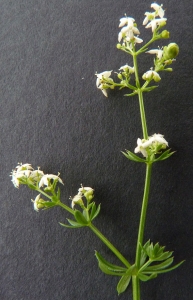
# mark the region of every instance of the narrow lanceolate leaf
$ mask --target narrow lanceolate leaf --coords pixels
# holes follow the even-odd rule
[[[30,183],[27,184],[30,189],[35,190],[37,189],[37,187]]]
[[[159,157],[154,160],[154,162],[164,160],[168,158],[175,153],[175,151],[171,152],[170,153],[170,149],[167,150],[160,155]]]
[[[127,288],[130,282],[132,274],[132,272],[135,266],[131,266],[127,271],[121,278],[119,282],[118,281],[117,290],[118,294],[120,294],[124,292]]]
[[[152,274],[148,276],[142,273],[139,273],[138,276],[140,280],[145,282],[155,278],[157,277],[157,274],[155,273],[150,273]]]
[[[124,96],[133,96],[139,93],[137,91],[129,94],[124,94]]]
[[[100,267],[101,271],[105,273],[105,274],[117,276],[121,276],[125,274],[127,270],[127,269],[110,263],[105,260],[98,252],[95,252],[95,255],[97,259],[99,264],[99,269]]]
[[[153,90],[159,86],[150,86],[152,87],[147,87],[142,90],[145,92],[149,92]]]
[[[157,270],[156,273],[159,274],[166,273],[171,271],[177,268],[183,263],[186,261],[184,260],[179,263],[170,268],[163,270]],[[151,271],[146,271],[145,269],[144,273],[146,274],[150,274],[153,272]]]
[[[92,207],[90,215],[90,219],[92,220],[92,219],[95,214],[96,210],[96,206],[95,202],[92,202]]]
[[[151,260],[158,261],[162,261],[167,259],[171,257],[173,253],[174,252],[167,251],[165,252],[159,256],[158,257],[154,257],[156,258]]]
[[[59,222],[60,225],[67,228],[79,228],[84,226],[80,225],[78,225],[80,224],[72,220],[67,219],[70,224],[72,223],[74,225],[70,225],[64,224]]]
[[[146,268],[145,269],[144,271],[143,269],[144,272],[149,271],[155,272],[159,270],[164,269],[171,265],[173,262],[173,258],[173,257],[166,260],[162,263],[155,265],[150,266]]]
[[[130,274],[126,274],[122,276],[117,286],[117,290],[118,294],[120,294],[124,292],[127,288],[129,284],[131,279],[131,275]]]
[[[138,162],[146,163],[146,160],[139,157],[131,152],[127,150],[125,151],[127,152],[122,152],[127,158],[133,161]]]
[[[99,204],[95,212],[92,216],[91,220],[94,220],[98,215],[100,211],[101,206],[99,205],[101,204]]]
[[[74,216],[76,220],[79,224],[80,225],[84,225],[85,227],[88,223],[88,222],[81,212],[79,210],[75,210],[75,212]]]

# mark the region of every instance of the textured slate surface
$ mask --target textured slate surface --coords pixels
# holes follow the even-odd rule
[[[99,271],[93,250],[97,250],[110,260],[117,262],[107,248],[87,229],[70,231],[59,226],[58,222],[64,222],[68,214],[58,209],[35,213],[30,200],[36,194],[22,186],[19,190],[14,189],[9,177],[10,172],[20,160],[40,167],[47,173],[55,174],[59,171],[65,183],[62,192],[64,202],[70,204],[69,196],[75,194],[80,183],[94,187],[96,196],[96,202],[102,204],[102,211],[95,223],[129,260],[133,260],[134,254],[144,178],[144,168],[140,165],[127,161],[120,152],[126,148],[131,150],[135,148],[137,138],[142,136],[137,98],[122,98],[124,92],[110,92],[107,99],[95,88],[95,71],[116,70],[126,63],[131,63],[130,57],[116,49],[119,19],[126,13],[136,18],[143,40],[150,36],[150,31],[142,29],[143,13],[149,10],[150,1],[105,0],[49,0],[27,0],[4,1],[0,0],[0,47],[1,139],[0,182],[1,186],[0,217],[1,266],[0,273],[1,283],[0,296],[1,300],[65,300],[118,299],[116,291],[117,278],[104,275]],[[193,12],[192,1],[188,0],[183,1],[165,0],[164,5],[168,19],[167,29],[171,32],[171,40],[180,44],[180,54],[174,65],[174,72],[170,74],[163,73],[160,89],[146,95],[145,104],[149,133],[159,132],[164,134],[170,145],[177,152],[171,159],[155,166],[153,172],[153,180],[148,212],[145,238],[167,246],[167,250],[174,250],[176,262],[186,258],[186,263],[177,270],[142,285],[142,300],[184,300],[192,299],[193,292],[192,255],[192,227],[193,223],[192,180],[193,176],[192,167],[192,95],[193,69],[192,48],[193,34],[191,29]],[[140,64],[140,74],[145,71],[152,65],[152,57],[147,56]],[[118,297],[122,300],[131,298],[131,287],[126,293]],[[168,44],[166,40],[158,45]]]

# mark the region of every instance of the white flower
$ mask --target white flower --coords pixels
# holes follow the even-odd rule
[[[95,190],[90,187],[83,187],[82,185],[82,187],[78,189],[79,194],[80,193],[84,193],[85,191],[88,192],[92,192]]]
[[[119,68],[119,70],[123,70],[125,72],[129,71],[130,75],[132,73],[134,73],[134,67],[130,67],[130,66],[126,64],[126,65],[123,66]]]
[[[168,142],[165,140],[163,135],[159,134],[154,134],[152,137],[154,141],[155,141],[161,144],[166,144],[164,145],[168,146]]]
[[[97,77],[96,84],[97,88],[101,90],[106,97],[108,97],[106,89],[104,89],[104,86],[103,79],[108,79],[111,75],[112,71],[105,71],[101,73],[97,73],[95,74]]]
[[[122,27],[126,24],[132,24],[133,26],[133,22],[136,20],[130,17],[124,17],[120,19],[120,22],[119,27]]]
[[[152,12],[146,12],[145,15],[146,16],[143,22],[143,25],[145,25],[150,21],[154,19],[155,19],[156,15],[155,12],[151,13]]]
[[[142,39],[135,36],[134,37],[134,42],[137,43],[142,43],[144,41]]]
[[[152,80],[152,79],[157,82],[161,80],[161,78],[157,72],[152,70],[151,70],[147,71],[147,72],[143,74],[142,78],[145,80]]]
[[[45,185],[46,186],[50,185],[49,184],[49,180],[57,180],[61,183],[63,184],[63,182],[61,178],[59,177],[59,173],[57,177],[57,175],[49,174],[45,174],[47,175],[43,175],[39,183],[39,186],[40,188]]]
[[[152,54],[156,54],[159,60],[161,59],[163,54],[163,50],[159,49],[153,49],[146,52],[147,53]]]
[[[33,169],[31,165],[32,164],[22,164],[22,163],[17,166],[16,167],[14,171],[13,169],[11,173],[12,179],[12,181],[15,187],[19,189],[20,179],[24,177],[27,178],[29,177]]]
[[[34,211],[35,209],[38,213],[39,209],[38,206],[38,202],[40,199],[41,194],[40,194],[36,196],[35,200],[31,199],[31,200],[34,204]]]
[[[32,203],[33,201],[34,207],[34,211],[35,209],[38,213],[39,211],[39,209],[44,209],[48,206],[46,206],[46,202],[50,202],[48,201],[46,201],[40,198],[41,194],[40,194],[36,196],[35,200],[31,199]]]
[[[32,166],[30,166],[32,165],[27,163],[25,164],[20,164],[17,166],[16,167],[17,171],[20,172],[22,170],[33,170]]]
[[[144,146],[146,146],[142,139],[138,138],[137,141],[137,146],[134,150],[135,153],[137,153],[141,152],[142,153],[144,157],[148,157],[147,151],[145,149],[146,147]]]
[[[39,181],[44,174],[44,172],[38,169],[39,170],[33,170],[30,175],[30,179],[35,182]]]
[[[159,19],[155,19],[151,21],[149,21],[151,22],[147,24],[146,28],[152,28],[152,32],[154,32],[156,30],[157,26],[159,26],[161,24],[166,22],[167,20],[167,18],[161,18]]]
[[[138,138],[137,141],[137,146],[134,150],[135,153],[137,153],[141,152],[144,157],[148,157],[148,154],[147,149],[153,146],[156,142],[160,145],[164,145],[168,146],[168,142],[165,140],[163,135],[159,134],[155,134],[153,135],[147,139],[148,140]],[[156,151],[154,148],[154,153],[156,153]]]
[[[129,43],[132,40],[137,43],[140,41],[136,40],[134,34],[140,34],[139,30],[138,29],[134,24],[134,19],[129,17],[125,17],[120,19],[120,23],[119,27],[123,27],[119,33],[118,36],[118,40],[120,43],[123,38],[125,38]],[[124,27],[122,26],[127,25]]]
[[[71,207],[74,208],[75,204],[80,203],[82,203],[82,195],[83,194],[79,193],[73,197],[72,200]]]
[[[157,15],[161,18],[163,18],[165,12],[162,8],[162,5],[158,5],[157,3],[152,3],[151,6],[156,12],[156,16]]]

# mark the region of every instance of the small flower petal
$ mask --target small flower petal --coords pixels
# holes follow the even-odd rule
[[[47,186],[49,185],[49,180],[57,180],[61,183],[63,184],[63,182],[61,178],[59,176],[51,174],[45,174],[47,175],[43,175],[39,183],[39,186],[40,188],[44,186],[44,185]]]
[[[162,5],[158,5],[157,3],[152,3],[151,6],[156,12],[159,17],[162,18],[163,18],[163,17],[165,13],[166,12],[162,9]]]
[[[163,50],[159,49],[153,49],[145,52],[151,54],[156,54],[159,60],[161,59],[163,54]]]

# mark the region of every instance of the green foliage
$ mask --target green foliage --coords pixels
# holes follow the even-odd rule
[[[99,267],[103,273],[110,275],[121,276],[122,276],[126,273],[127,269],[110,263],[105,260],[102,256],[103,255],[99,254],[96,250],[95,252],[95,255],[98,261]]]
[[[173,252],[168,251],[164,251],[166,247],[162,246],[160,246],[158,242],[154,245],[149,241],[142,247],[141,245],[141,252],[140,269],[138,270],[138,274],[137,276],[143,281],[147,281],[157,277],[157,275],[162,273],[166,273],[175,269],[181,265],[184,261],[181,262],[169,268],[168,267],[173,263],[174,257],[172,257]]]
[[[89,203],[87,207],[82,206],[82,212],[79,210],[75,210],[74,212],[74,216],[75,220],[67,219],[70,225],[66,225],[62,223],[59,223],[63,226],[69,228],[78,228],[82,227],[89,226],[93,220],[97,217],[100,211],[100,205],[96,206],[95,202]]]
[[[146,163],[146,159],[141,158],[130,151],[128,150],[124,150],[127,152],[123,152],[121,151],[125,156],[126,157],[130,160],[137,162],[144,163]]]
[[[124,292],[128,286],[130,282],[132,275],[135,269],[135,265],[131,266],[130,268],[126,268],[115,265],[110,263],[103,258],[102,255],[97,252],[95,252],[95,255],[98,261],[99,267],[102,272],[108,275],[119,276],[121,276],[121,278],[118,283],[117,288],[118,295]]]

